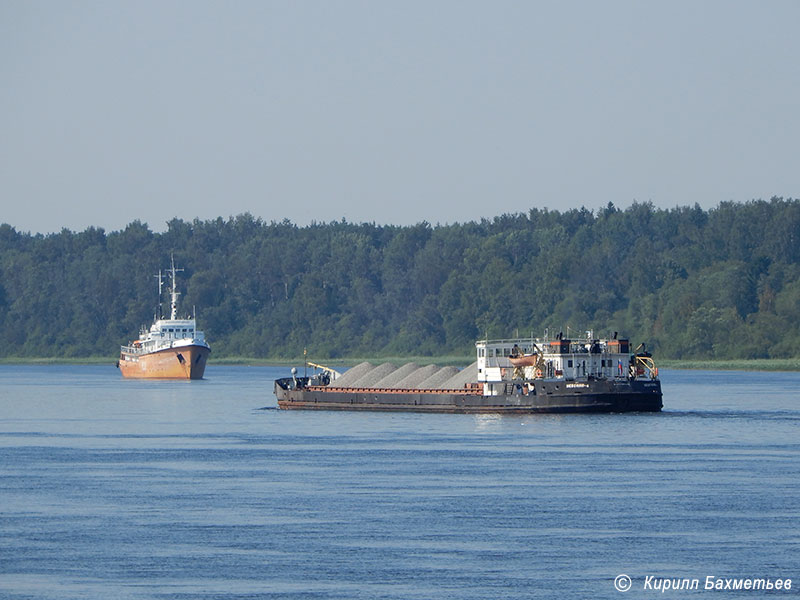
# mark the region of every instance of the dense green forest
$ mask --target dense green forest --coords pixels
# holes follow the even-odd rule
[[[506,214],[490,220],[448,225],[387,226],[336,222],[299,227],[289,222],[265,222],[248,214],[209,221],[172,219],[162,234],[137,221],[111,234],[96,228],[45,235],[20,232],[6,223],[0,228],[0,356],[31,357],[113,355],[151,321],[158,299],[155,272],[168,266],[170,253],[185,270],[180,280],[182,314],[195,309],[215,356],[298,357],[305,347],[315,357],[471,354],[475,338],[589,330],[599,335],[618,331],[667,358],[759,358],[800,357],[800,200],[775,198],[744,203],[723,203],[707,212],[698,206],[662,210],[644,202],[620,209],[554,211],[534,208],[526,214]]]

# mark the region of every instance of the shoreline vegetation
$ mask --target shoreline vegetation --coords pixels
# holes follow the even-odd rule
[[[371,361],[413,356],[471,355],[475,340],[557,336],[610,338],[616,331],[635,344],[643,341],[661,364],[727,368],[798,369],[796,361],[769,360],[800,356],[800,200],[777,198],[740,203],[724,202],[706,211],[698,205],[660,209],[649,203],[560,212],[542,208],[463,223],[399,225],[335,222],[297,226],[289,221],[267,222],[247,214],[204,221],[173,218],[162,233],[137,220],[112,233],[91,226],[82,232],[30,234],[0,223],[0,355],[7,358],[53,356],[86,357],[108,355],[145,328],[166,304],[154,277],[172,255],[184,271],[178,279],[180,315],[194,315],[214,349],[211,360],[266,364],[277,361],[235,358],[263,356],[302,357],[305,347],[312,357],[370,357]]]
[[[768,371],[800,371],[800,358],[784,359],[718,360],[705,359],[656,360],[656,365],[661,369],[695,370]],[[421,365],[436,364],[442,366],[464,367],[474,362],[474,357],[446,355],[438,357],[434,356],[416,357],[412,356],[350,357],[330,359],[318,358],[309,360],[332,368],[355,365],[367,361],[377,364],[389,362],[399,366],[409,362],[414,362]],[[79,358],[43,357],[8,357],[0,358],[0,365],[101,365],[106,364],[113,367],[116,362],[116,357],[94,356]],[[258,358],[235,356],[227,356],[215,358],[212,356],[209,362],[211,366],[217,365],[248,366],[260,367],[271,366],[301,367],[305,362],[303,358]]]

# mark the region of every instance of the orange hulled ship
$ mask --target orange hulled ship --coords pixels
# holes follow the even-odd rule
[[[177,311],[177,297],[176,272],[184,270],[175,268],[173,257],[168,274],[171,276],[171,302],[169,319],[161,318],[161,308],[159,303],[159,309],[149,330],[143,328],[138,339],[126,346],[121,347],[120,358],[117,364],[123,376],[129,378],[199,379],[203,377],[210,349],[203,332],[197,330],[195,316],[179,319]],[[159,292],[159,302],[162,294],[163,277],[159,270],[158,278]]]

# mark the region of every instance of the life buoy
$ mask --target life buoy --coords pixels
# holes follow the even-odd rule
[[[542,378],[543,374],[541,369],[539,368],[538,367],[535,371],[534,376],[535,374],[535,378]]]

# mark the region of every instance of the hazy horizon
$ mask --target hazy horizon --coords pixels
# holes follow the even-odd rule
[[[109,228],[90,223],[79,229],[63,227],[49,231],[35,231],[19,227],[12,223],[0,220],[0,225],[9,225],[19,233],[34,235],[51,235],[67,230],[73,233],[80,233],[89,229],[103,230],[106,234],[123,230],[137,221],[155,233],[167,232],[169,223],[174,218],[190,224],[197,220],[201,222],[213,222],[220,218],[224,221],[234,220],[240,217],[249,216],[268,224],[287,221],[300,228],[344,222],[351,225],[373,225],[377,227],[412,226],[426,223],[433,227],[460,225],[472,222],[479,223],[484,220],[490,221],[507,215],[528,214],[529,210],[518,211],[488,215],[470,219],[432,222],[424,219],[399,223],[347,219],[343,217],[339,219],[297,221],[289,218],[273,219],[260,216],[247,211],[235,214],[210,216],[206,218],[174,216],[162,222],[156,224],[137,218],[114,228]],[[619,206],[612,203],[615,209],[625,211],[636,204],[653,206],[655,209],[668,211],[683,208],[692,208],[700,205],[678,205],[671,207],[660,207],[648,202],[640,202],[636,201],[627,206]],[[607,208],[607,207],[590,208],[585,206],[556,208],[542,207],[531,207],[563,213],[573,210],[587,210],[596,215]],[[745,201],[731,201],[737,204],[763,201],[770,202],[777,197],[766,199],[756,199]],[[707,212],[718,207],[717,205],[701,209]],[[779,200],[798,201],[794,198],[777,198]]]
[[[698,205],[707,210],[725,201],[800,197],[800,173],[794,151],[800,131],[795,102],[800,90],[796,25],[800,20],[800,4],[789,1],[758,3],[715,0],[661,4],[635,2],[386,2],[346,1],[335,3],[270,1],[157,3],[147,0],[135,3],[9,1],[0,5],[0,194],[3,206],[0,221],[27,232],[81,231],[92,226],[115,232],[137,219],[162,232],[171,218],[206,220],[249,213],[268,222],[287,219],[299,225],[340,221],[403,225],[462,223],[541,207],[560,211],[649,202],[660,208]]]

